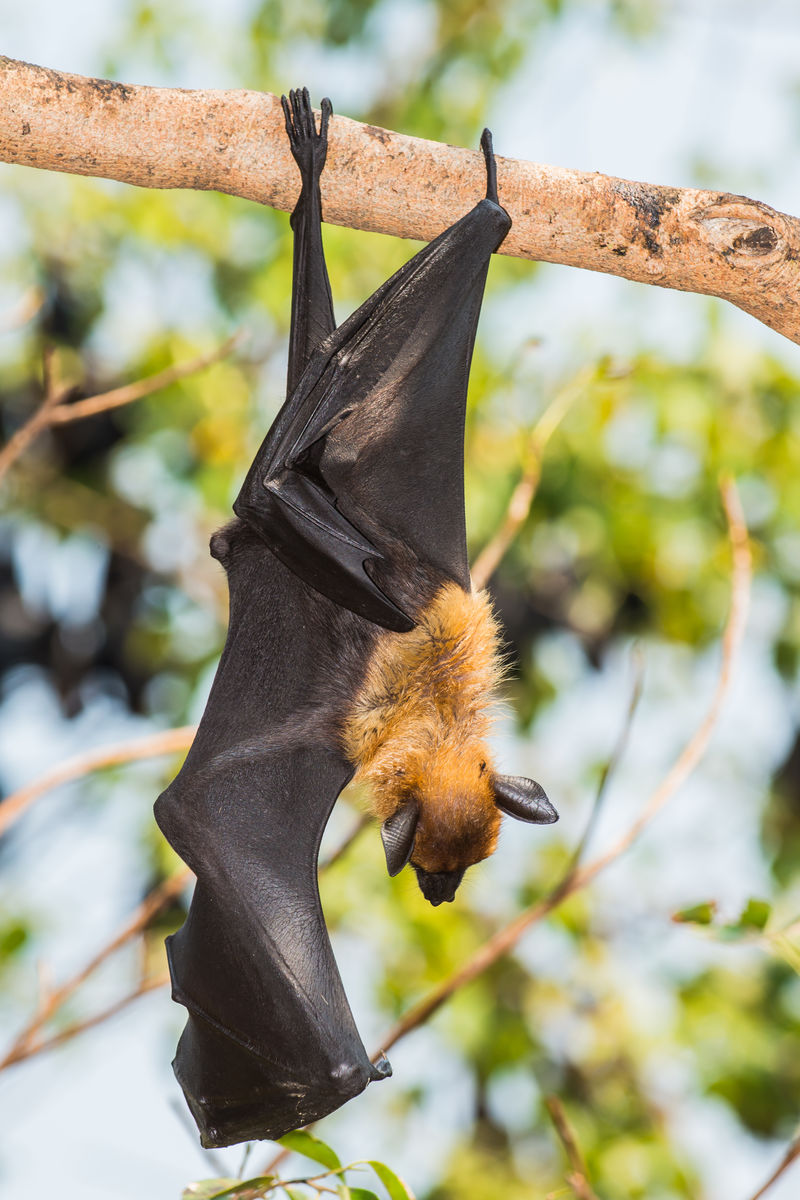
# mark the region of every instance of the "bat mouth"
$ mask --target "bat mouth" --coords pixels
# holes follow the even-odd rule
[[[465,868],[448,872],[428,872],[421,868],[415,866],[418,883],[424,897],[435,907],[443,903],[450,903],[455,899],[455,895],[465,873]]]

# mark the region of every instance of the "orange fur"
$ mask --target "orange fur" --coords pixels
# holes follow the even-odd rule
[[[492,695],[501,675],[498,626],[485,592],[469,594],[455,583],[444,584],[420,616],[418,626],[408,634],[382,633],[377,642],[361,689],[343,723],[342,740],[346,755],[356,767],[356,780],[369,784],[371,812],[383,822],[412,797],[419,803],[420,814],[411,863],[429,872],[457,871],[486,857],[495,849],[500,822],[491,784],[492,772],[487,741],[496,705]]]

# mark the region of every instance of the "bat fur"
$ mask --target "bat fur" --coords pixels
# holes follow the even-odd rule
[[[370,659],[363,684],[344,722],[342,737],[345,753],[356,768],[355,781],[369,783],[372,812],[382,823],[393,817],[402,806],[415,800],[419,808],[411,865],[427,874],[460,873],[494,852],[502,818],[494,798],[489,739],[496,702],[493,696],[501,675],[498,626],[486,593],[466,593],[458,584],[447,583],[419,615],[417,627],[408,634],[380,633]]]

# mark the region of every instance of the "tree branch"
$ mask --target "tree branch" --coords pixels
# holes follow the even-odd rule
[[[548,443],[572,404],[585,390],[597,373],[597,368],[593,365],[581,370],[561,388],[557,392],[537,421],[531,433],[522,476],[512,492],[505,515],[499,527],[478,555],[471,569],[471,579],[475,590],[482,590],[487,584],[529,516],[541,479],[542,463]]]
[[[497,161],[500,197],[515,223],[501,250],[504,254],[571,265],[675,289],[725,298],[796,342],[800,342],[800,220],[746,197],[706,190],[674,188],[502,158]],[[300,178],[290,153],[278,98],[268,93],[157,88],[86,78],[0,57],[0,161],[114,179],[144,187],[218,190],[290,211],[299,194]],[[331,122],[329,160],[321,182],[325,219],[334,224],[429,241],[469,208],[484,189],[484,168],[480,153],[418,139],[338,117]]]
[[[579,1147],[575,1133],[569,1121],[562,1103],[556,1095],[546,1096],[544,1102],[572,1169],[567,1178],[567,1182],[578,1200],[599,1200],[591,1186],[585,1161]]]
[[[121,744],[99,748],[65,761],[11,795],[0,804],[0,837],[4,834],[13,823],[41,795],[55,787],[86,775],[95,770],[131,761],[176,753],[190,748],[197,726],[184,726],[149,735]]]
[[[215,363],[229,354],[239,342],[241,336],[238,332],[216,348],[183,363],[175,364],[152,375],[103,393],[97,394],[68,405],[63,404],[72,390],[72,386],[57,386],[52,375],[52,348],[46,350],[44,363],[44,398],[41,405],[0,450],[0,481],[10,467],[45,428],[74,421],[125,405],[155,392],[179,380],[190,376]]]
[[[751,1198],[751,1200],[761,1200],[784,1173],[800,1156],[800,1136],[796,1136],[791,1142],[778,1166],[766,1181]]]

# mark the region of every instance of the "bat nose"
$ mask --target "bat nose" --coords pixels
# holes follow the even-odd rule
[[[432,873],[417,868],[417,877],[419,885],[424,897],[436,908],[443,903],[453,901],[458,887],[464,875],[464,870]]]

